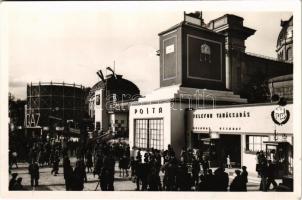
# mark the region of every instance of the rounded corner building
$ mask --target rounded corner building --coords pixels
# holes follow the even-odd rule
[[[94,85],[91,89],[88,96],[89,108],[89,116],[94,120],[95,130],[98,131],[105,131],[109,130],[113,132],[120,133],[124,135],[128,135],[128,127],[129,109],[130,103],[137,100],[140,96],[140,91],[138,87],[132,82],[126,79],[122,78],[122,75],[115,74],[114,70],[109,70],[113,72],[105,77],[104,77],[100,69],[96,74],[102,79]]]
[[[26,129],[32,129],[32,132],[37,134],[37,132],[47,131],[53,127],[57,130],[63,130],[64,125],[69,121],[78,122],[83,118],[85,110],[85,96],[86,91],[84,86],[80,85],[63,83],[47,82],[41,82],[37,83],[31,83],[27,85],[27,102],[25,114],[26,115],[25,119]]]

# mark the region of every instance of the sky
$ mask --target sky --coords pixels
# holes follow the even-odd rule
[[[281,29],[280,24],[281,19],[287,20],[293,13],[284,11],[256,12],[247,8],[242,11],[233,11],[232,7],[218,11],[208,10],[198,3],[190,4],[167,2],[163,3],[159,2],[148,3],[110,2],[87,5],[68,3],[61,4],[55,3],[15,3],[5,6],[5,20],[7,27],[7,56],[9,72],[9,91],[17,98],[26,99],[26,84],[32,82],[61,82],[81,84],[86,87],[92,87],[99,79],[95,72],[101,68],[104,73],[107,66],[112,66],[115,60],[115,71],[136,84],[144,95],[159,87],[159,57],[155,55],[159,47],[158,33],[167,29],[183,20],[183,12],[203,11],[203,18],[206,23],[227,13],[244,17],[244,26],[257,30],[255,34],[246,40],[246,51],[276,58],[276,40]]]

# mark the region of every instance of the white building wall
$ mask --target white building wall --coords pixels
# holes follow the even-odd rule
[[[135,132],[134,121],[136,119],[148,119],[163,118],[164,128],[164,148],[166,149],[169,144],[171,144],[171,111],[170,107],[171,103],[167,102],[168,103],[160,103],[140,105],[134,105],[130,106],[129,113],[129,144],[131,148],[134,146],[134,130]]]

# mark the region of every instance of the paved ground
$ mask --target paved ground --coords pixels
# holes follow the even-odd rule
[[[22,182],[26,190],[30,190],[49,191],[55,190],[56,191],[65,190],[65,183],[64,179],[62,166],[60,166],[59,172],[60,173],[56,176],[51,175],[51,167],[44,167],[40,168],[40,173],[39,186],[34,188],[30,187],[30,178],[28,172],[28,168],[27,170],[28,164],[26,163],[20,163],[18,169],[12,169],[12,173],[16,172],[20,175],[17,176],[24,178]],[[116,169],[114,185],[115,190],[120,191],[134,191],[137,185],[131,181],[129,177],[120,177],[119,169],[116,164]],[[248,191],[259,191],[260,178],[258,178],[256,174],[250,171],[249,173],[247,188]],[[95,191],[98,184],[98,177],[96,176],[94,177],[92,173],[87,173],[87,177],[88,181],[84,186],[84,190],[89,191]],[[225,169],[229,174],[230,183],[234,177],[234,173],[235,169]],[[100,186],[96,189],[100,191]],[[73,158],[70,162],[74,162]],[[282,180],[277,180],[278,183]]]

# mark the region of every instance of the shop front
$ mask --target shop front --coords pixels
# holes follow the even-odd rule
[[[152,149],[163,150],[167,149],[168,145],[172,146],[175,152],[177,157],[179,157],[181,150],[186,147],[186,115],[185,115],[187,104],[183,103],[177,103],[169,101],[164,102],[142,102],[135,104],[131,105],[129,112],[129,144],[135,151],[139,150],[143,151],[147,151]]]
[[[293,158],[293,153],[292,149],[293,141],[292,104],[281,106],[274,104],[255,104],[248,105],[221,107],[213,109],[201,109],[188,111],[187,115],[189,140],[188,144],[188,148],[198,149],[208,156],[213,168],[222,164],[226,165],[228,156],[232,167],[237,167],[246,166],[249,171],[256,171],[257,156],[260,151],[263,151],[267,159],[273,161],[278,167],[280,176],[287,174],[292,174],[293,168],[292,160]]]

